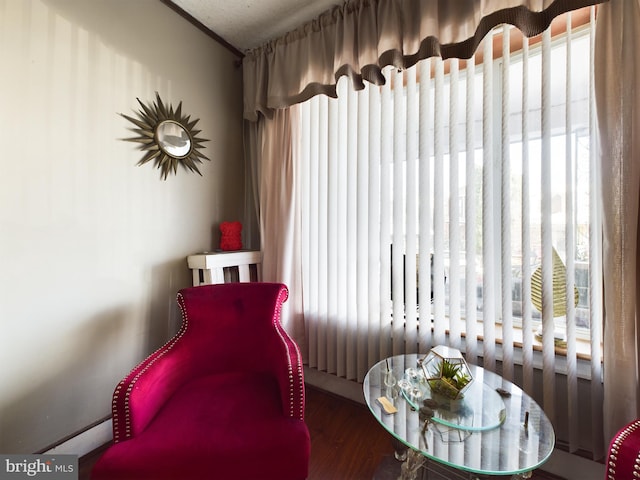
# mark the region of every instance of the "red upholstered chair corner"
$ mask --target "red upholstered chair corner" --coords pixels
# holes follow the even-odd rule
[[[605,476],[605,480],[629,480],[640,477],[640,419],[631,422],[617,432],[610,443],[608,451]]]
[[[185,288],[178,293],[178,300],[182,313],[182,327],[172,339],[133,369],[115,388],[112,405],[114,442],[97,462],[92,472],[92,480],[185,480],[223,479],[302,480],[307,477],[310,448],[309,432],[304,421],[304,386],[302,362],[298,347],[281,326],[279,313],[289,293],[284,285],[264,283],[235,283]]]

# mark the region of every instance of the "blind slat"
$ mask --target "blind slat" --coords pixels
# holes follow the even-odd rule
[[[368,144],[370,165],[368,183],[368,232],[367,236],[369,253],[367,262],[368,272],[369,291],[367,296],[369,317],[368,356],[367,365],[371,366],[381,358],[381,342],[383,338],[381,334],[381,324],[382,324],[380,300],[382,292],[381,287],[380,237],[381,227],[380,217],[381,213],[381,201],[380,197],[381,189],[381,140],[381,101],[379,89],[371,88],[369,92],[369,105]]]
[[[369,186],[369,145],[368,141],[369,129],[369,88],[357,93],[357,178],[356,231],[357,257],[356,291],[357,295],[356,301],[357,317],[357,380],[362,382],[369,366],[367,350],[369,334],[369,325],[368,299],[369,291],[368,254]]]
[[[349,89],[346,81],[338,82],[338,98],[342,99],[338,105],[338,190],[337,195],[339,208],[337,221],[338,243],[341,247],[338,251],[338,315],[335,320],[337,331],[337,375],[341,377],[347,377],[347,349],[346,334],[348,314],[347,315],[348,294],[347,290],[348,254],[346,247],[347,243],[347,229],[348,221],[346,205],[348,184],[347,179],[347,142],[348,134],[347,130],[348,120],[348,93]]]
[[[450,89],[449,96],[450,100],[449,113],[449,232],[449,319],[450,331],[449,340],[452,347],[461,349],[460,276],[460,215],[459,202],[460,198],[459,187],[459,148],[458,144],[459,128],[458,112],[459,94],[459,60],[454,58],[450,60]]]
[[[542,220],[542,317],[543,347],[543,407],[553,424],[555,420],[555,351],[554,340],[555,328],[553,314],[553,295],[552,232],[551,215],[552,211],[551,198],[551,163],[550,159],[551,149],[551,111],[550,82],[551,78],[550,55],[550,31],[546,30],[542,36],[541,101],[541,127],[542,131],[541,160],[541,182],[542,198],[541,202]]]
[[[328,156],[329,136],[328,117],[328,102],[326,98],[318,97],[318,119],[319,125],[315,148],[317,148],[317,160],[318,167],[317,197],[318,219],[317,226],[317,238],[316,242],[318,266],[326,266],[328,259],[328,239],[327,235],[328,229]],[[317,344],[318,368],[327,370],[327,330],[328,296],[327,292],[328,282],[328,268],[320,268],[317,280],[318,285],[317,300]]]
[[[347,278],[346,293],[347,307],[346,318],[347,322],[345,335],[347,340],[346,348],[347,370],[347,380],[357,379],[358,374],[358,333],[357,329],[358,323],[357,314],[357,284],[355,280],[357,276],[358,251],[357,238],[357,187],[358,183],[357,160],[358,142],[357,138],[358,126],[358,93],[349,88],[347,96],[347,140],[346,144],[347,158],[347,176],[346,206],[347,218],[346,228],[347,272]]]
[[[522,218],[521,231],[523,259],[522,264],[522,283],[523,353],[523,387],[526,392],[533,396],[534,383],[533,374],[534,370],[533,359],[533,327],[531,301],[531,278],[532,272],[530,255],[531,249],[531,220],[530,187],[529,139],[529,39],[524,37],[523,42],[522,106],[522,126],[521,130],[522,140],[522,173],[521,186],[522,190],[521,203],[521,214]]]
[[[482,189],[483,198],[482,221],[483,271],[482,287],[483,297],[483,364],[485,368],[494,371],[496,366],[495,341],[495,291],[494,270],[495,256],[494,239],[493,194],[494,190],[493,173],[493,74],[492,65],[486,61],[493,58],[492,41],[492,36],[488,35],[483,41],[483,98],[483,166]]]
[[[404,243],[404,199],[402,193],[405,189],[403,184],[405,156],[405,134],[406,130],[405,101],[402,89],[398,87],[403,85],[403,76],[401,71],[396,71],[393,76],[393,117],[394,121],[393,128],[393,223],[392,246],[392,256],[393,320],[393,355],[404,352],[405,345],[404,310],[404,262],[403,257],[405,249]]]
[[[419,247],[421,252],[419,269],[420,291],[421,319],[427,318],[430,324],[431,318],[431,292],[433,287],[431,280],[432,229],[431,174],[431,148],[432,138],[430,130],[432,116],[430,71],[432,63],[431,58],[420,62],[419,109],[419,156],[420,160],[419,171],[419,192],[420,196],[419,209]],[[427,352],[433,345],[431,328],[422,328],[419,332],[419,341],[422,352]]]
[[[417,109],[417,97],[416,66],[405,70],[407,80],[406,85],[406,153],[405,193],[406,201],[406,244],[404,288],[405,298],[406,353],[418,353],[418,331],[417,298],[416,292],[417,286],[416,276],[418,251],[417,246],[417,207],[416,192],[418,148],[417,131],[418,114]]]
[[[433,265],[434,317],[434,343],[438,345],[446,343],[447,320],[445,316],[444,279],[445,274],[444,265],[445,240],[444,221],[445,198],[444,185],[444,120],[445,116],[444,105],[444,63],[440,58],[435,58],[434,109],[434,133],[433,202],[434,260]]]
[[[466,176],[465,197],[465,249],[466,253],[465,280],[465,298],[466,332],[465,344],[467,361],[474,364],[478,362],[477,339],[477,287],[476,254],[477,208],[479,199],[476,190],[475,139],[474,117],[475,111],[475,61],[469,60],[466,66],[466,136],[465,140],[466,150],[466,159],[465,172]]]
[[[330,193],[339,191],[339,152],[340,148],[338,136],[339,114],[339,102],[329,101],[328,120],[329,124],[328,135],[328,193],[328,207],[327,238],[328,247],[327,262],[327,321],[326,325],[327,331],[327,343],[326,347],[327,353],[326,363],[328,372],[337,373],[337,337],[339,333],[335,319],[339,316],[339,300],[338,281],[340,273],[340,235],[338,224],[335,219],[339,218],[340,207],[337,195]]]
[[[387,81],[381,89],[381,131],[385,133],[380,136],[381,148],[381,199],[380,206],[381,210],[380,227],[380,259],[381,293],[380,297],[381,307],[381,355],[385,358],[391,355],[393,351],[392,338],[392,327],[391,282],[387,280],[392,278],[391,269],[391,248],[392,216],[393,212],[392,203],[392,167],[393,149],[392,138],[388,132],[392,132],[393,126],[393,110],[391,92],[391,82]],[[385,69],[385,78],[390,79],[389,69]]]
[[[511,240],[511,190],[510,145],[509,117],[510,113],[510,84],[509,80],[510,70],[510,34],[511,28],[505,24],[502,29],[503,40],[501,78],[502,88],[502,104],[501,115],[502,119],[501,138],[501,237],[501,248],[502,322],[502,349],[503,359],[502,375],[508,380],[513,381],[513,328],[512,305],[512,285],[513,287],[511,264],[512,249]]]

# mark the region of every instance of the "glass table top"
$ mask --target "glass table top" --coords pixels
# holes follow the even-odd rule
[[[506,407],[502,398],[495,389],[484,382],[472,381],[468,389],[462,398],[455,400],[449,399],[432,391],[427,383],[422,370],[418,368],[408,367],[405,371],[404,377],[396,380],[396,374],[393,369],[387,370],[387,364],[385,360],[383,380],[386,386],[392,386],[395,380],[397,389],[385,391],[385,395],[390,394],[389,400],[395,400],[396,394],[401,395],[416,411],[423,407],[427,407],[422,413],[430,416],[434,422],[467,431],[480,431],[492,429],[500,426],[505,419],[506,413]]]
[[[429,458],[458,469],[480,474],[493,475],[514,475],[536,469],[548,459],[555,445],[555,434],[550,421],[535,401],[515,385],[496,374],[474,365],[468,365],[474,378],[472,383],[461,400],[449,401],[433,393],[422,377],[418,361],[423,355],[408,354],[388,358],[379,362],[370,369],[365,378],[363,386],[365,399],[370,410],[383,427],[398,440]],[[383,409],[384,398],[398,410],[390,415]]]

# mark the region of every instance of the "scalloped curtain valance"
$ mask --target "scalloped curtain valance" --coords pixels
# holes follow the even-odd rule
[[[342,75],[348,76],[356,89],[363,89],[365,80],[377,85],[385,83],[380,70],[389,64],[399,68],[407,68],[428,57],[439,56],[443,58],[470,58],[483,38],[493,27],[504,23],[514,25],[529,37],[543,32],[555,17],[568,11],[603,2],[604,0],[350,0],[327,11],[314,20],[259,48],[249,51],[243,60],[244,74],[244,118],[256,122],[261,114],[271,119],[274,110],[302,102],[320,93],[336,98],[336,83]]]

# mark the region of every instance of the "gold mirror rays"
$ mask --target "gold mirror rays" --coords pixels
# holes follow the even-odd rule
[[[199,119],[191,120],[190,116],[182,114],[182,102],[180,102],[175,110],[169,103],[166,107],[156,91],[156,102],[147,105],[137,98],[141,110],[137,111],[137,118],[123,114],[119,114],[137,127],[129,129],[138,135],[124,140],[141,144],[139,149],[144,152],[143,158],[136,164],[139,166],[153,160],[156,167],[161,170],[161,176],[164,181],[172,171],[175,175],[179,164],[191,171],[202,175],[197,164],[209,159],[199,151],[208,140],[196,136],[202,131],[194,129]]]

